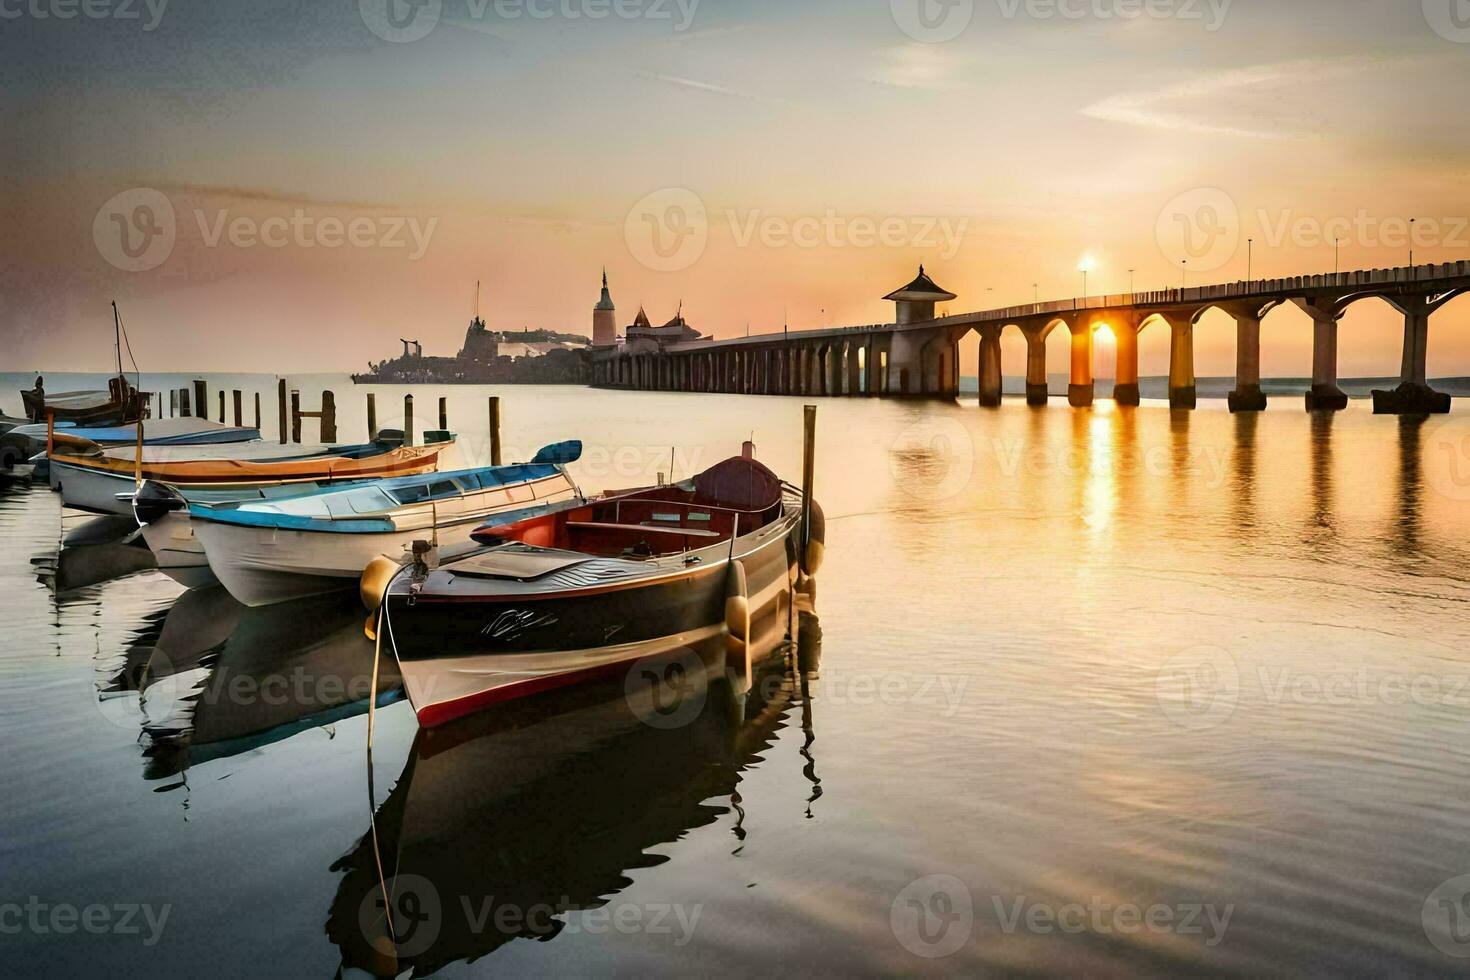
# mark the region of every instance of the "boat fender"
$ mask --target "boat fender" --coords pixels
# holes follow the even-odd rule
[[[807,543],[803,571],[807,576],[814,576],[823,562],[825,543],[825,516],[820,506],[814,498],[810,504],[810,517],[811,525],[810,534],[806,536]]]
[[[402,566],[387,556],[379,555],[369,562],[360,578],[360,596],[363,604],[370,614],[376,613],[383,600],[385,589]]]
[[[749,613],[747,591],[747,581],[744,566],[740,561],[733,561],[730,566],[726,586],[725,614],[726,626],[731,636],[742,641],[748,639]]]

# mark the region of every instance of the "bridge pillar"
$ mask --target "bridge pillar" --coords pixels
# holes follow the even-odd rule
[[[1028,345],[1026,383],[1027,400],[1028,406],[1043,407],[1048,404],[1049,396],[1045,337],[1040,330],[1023,330]]]
[[[862,346],[855,340],[849,340],[847,344],[847,376],[845,390],[845,394],[849,396],[858,396],[862,394],[862,374],[863,366],[861,359]]]
[[[923,344],[928,338],[909,330],[899,330],[892,333],[888,361],[888,394],[903,397],[910,397],[922,394],[923,374]]]
[[[1121,314],[1110,319],[1116,340],[1116,360],[1114,398],[1116,404],[1126,406],[1136,406],[1140,404],[1140,391],[1138,381],[1138,345],[1139,319],[1136,314]]]
[[[1305,397],[1306,411],[1341,411],[1347,408],[1348,396],[1338,387],[1337,360],[1339,313],[1305,298],[1294,298],[1293,302],[1311,316],[1314,326],[1312,387]]]
[[[1169,395],[1171,409],[1194,409],[1197,404],[1197,390],[1193,351],[1193,323],[1187,318],[1167,318],[1171,331]]]
[[[1002,403],[1002,363],[1000,337],[1002,328],[998,326],[986,326],[980,332],[979,371],[979,406],[984,407],[999,407]]]
[[[840,341],[835,341],[828,346],[828,357],[826,378],[828,395],[835,396],[843,394],[842,386],[845,375],[845,345]]]
[[[1068,396],[1069,404],[1073,407],[1088,407],[1093,404],[1095,388],[1093,374],[1093,322],[1086,317],[1078,319],[1071,329],[1071,369]]]
[[[1267,399],[1260,386],[1260,345],[1261,317],[1254,313],[1235,312],[1234,315],[1237,327],[1237,364],[1236,387],[1227,397],[1231,413],[1264,411],[1267,406]]]
[[[1427,347],[1429,318],[1439,304],[1431,304],[1427,296],[1417,296],[1402,300],[1388,299],[1405,317],[1404,344],[1400,385],[1391,391],[1372,391],[1375,414],[1419,415],[1427,414],[1447,414],[1451,409],[1451,396],[1431,389],[1427,381]],[[1440,301],[1446,301],[1451,297],[1447,296]]]

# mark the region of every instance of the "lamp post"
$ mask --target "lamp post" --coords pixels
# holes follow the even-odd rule
[[[1129,277],[1129,290],[1130,298],[1134,293],[1134,274],[1136,270],[1133,268],[1128,269]]]
[[[1409,266],[1411,273],[1411,278],[1417,278],[1414,274],[1414,234],[1417,218],[1411,218],[1409,222]]]
[[[1253,238],[1248,240],[1248,259],[1247,282],[1248,286],[1253,280],[1252,276],[1253,270]]]
[[[1340,238],[1334,238],[1334,276],[1340,275]]]
[[[1181,260],[1181,295],[1187,284],[1187,258]]]

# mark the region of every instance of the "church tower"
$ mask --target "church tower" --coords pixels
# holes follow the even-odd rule
[[[593,324],[592,347],[613,347],[616,343],[617,330],[615,308],[610,295],[605,268],[603,274],[601,297],[593,312]]]

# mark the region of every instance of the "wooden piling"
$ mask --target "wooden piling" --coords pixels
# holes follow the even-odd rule
[[[190,397],[190,391],[187,387],[179,389],[178,393],[179,403],[179,413],[180,417],[192,417]]]
[[[324,390],[321,395],[320,426],[320,442],[325,443],[335,443],[337,439],[337,431],[334,393],[329,390]]]
[[[178,393],[176,389],[170,389],[169,394],[169,417],[175,417],[178,415]]]
[[[286,444],[288,440],[287,393],[285,378],[278,380],[278,411],[280,444]]]
[[[810,540],[812,496],[814,480],[815,446],[817,406],[813,405],[806,405],[804,411],[801,547],[799,555],[799,564],[804,573],[808,571],[808,556]]]
[[[404,398],[404,421],[403,425],[404,439],[404,445],[409,446],[413,445],[413,398],[412,394],[406,394]]]
[[[298,444],[301,442],[301,428],[300,391],[293,389],[290,393],[290,421],[291,429],[290,434],[291,442]]]
[[[226,394],[224,389],[221,389],[218,394],[219,414],[219,420],[222,425],[225,421],[226,403]]]
[[[240,428],[243,424],[243,404],[242,400],[243,396],[241,390],[237,389],[233,391],[233,411],[234,425]]]
[[[500,398],[492,395],[489,399],[489,426],[491,465],[496,466],[502,465],[501,450],[501,417]]]
[[[259,431],[261,424],[261,397],[258,391],[254,393],[254,427]]]
[[[367,437],[369,441],[375,440],[377,433],[377,422],[375,394],[369,393],[366,397],[367,425]]]
[[[207,384],[203,379],[197,379],[193,381],[195,411],[200,419],[208,419]]]
[[[448,430],[447,411],[447,398],[441,396],[438,401],[438,426],[440,430]]]

